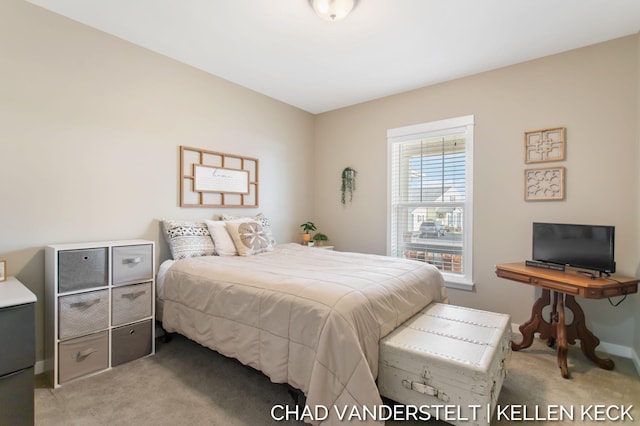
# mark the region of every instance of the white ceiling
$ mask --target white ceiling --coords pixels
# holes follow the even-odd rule
[[[315,15],[307,0],[27,0],[32,3],[312,113],[319,113],[385,96],[640,32],[640,0],[359,0],[351,14],[345,20],[335,23],[324,21]]]

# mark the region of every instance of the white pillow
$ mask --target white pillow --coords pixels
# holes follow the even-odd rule
[[[213,240],[215,248],[215,253],[220,256],[234,256],[239,255],[233,240],[228,232],[224,221],[220,221],[206,220],[205,222]]]
[[[248,221],[226,221],[227,230],[231,237],[240,256],[249,256],[273,250],[273,247],[261,224],[255,221],[252,220]]]

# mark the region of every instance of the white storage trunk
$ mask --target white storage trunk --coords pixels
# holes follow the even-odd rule
[[[509,315],[495,313],[437,303],[432,303],[380,341],[378,385],[381,395],[399,403],[418,408],[417,416],[436,418],[457,425],[489,425],[506,372],[506,366],[511,354],[510,344],[511,332]]]

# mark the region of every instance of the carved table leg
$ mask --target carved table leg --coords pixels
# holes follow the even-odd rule
[[[512,350],[516,351],[530,347],[533,342],[535,332],[549,331],[549,324],[542,318],[542,309],[550,303],[550,291],[546,289],[542,289],[542,294],[533,305],[532,309],[531,318],[520,326],[519,329],[523,337],[522,341],[519,343],[511,342]]]
[[[558,299],[558,292],[554,291],[553,296],[553,301],[550,316],[549,323],[552,324],[557,323],[558,319],[558,313],[557,309]],[[556,340],[556,336],[552,333],[549,337],[547,342],[547,346],[551,348],[555,347]]]
[[[587,329],[585,319],[584,313],[579,304],[575,300],[574,296],[567,295],[566,300],[567,307],[573,312],[574,318],[572,326],[575,327],[577,336],[580,341],[582,352],[593,362],[601,368],[607,370],[611,370],[614,368],[614,364],[613,360],[598,357],[595,352],[595,348],[599,345],[600,341],[591,331]]]
[[[558,303],[557,308],[557,319],[556,326],[557,342],[558,346],[557,353],[558,366],[561,370],[562,378],[568,378],[569,376],[567,361],[567,340],[565,319],[564,298],[564,294],[559,294],[558,292],[554,292],[554,306],[557,300]]]

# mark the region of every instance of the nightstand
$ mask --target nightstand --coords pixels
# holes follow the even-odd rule
[[[35,310],[36,296],[14,277],[8,277],[7,282],[0,282],[0,341],[1,352],[0,359],[0,425],[34,425],[34,374],[35,352]]]

